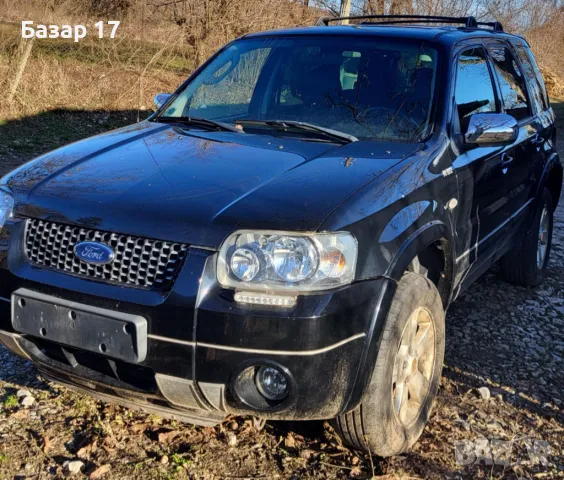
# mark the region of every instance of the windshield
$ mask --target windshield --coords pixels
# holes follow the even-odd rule
[[[245,132],[256,130],[262,122],[273,121],[303,122],[351,135],[359,139],[416,142],[429,133],[431,108],[436,74],[437,52],[424,43],[383,38],[331,37],[302,36],[298,37],[268,37],[236,41],[221,53],[194,78],[159,117],[194,117],[234,124],[241,120]]]

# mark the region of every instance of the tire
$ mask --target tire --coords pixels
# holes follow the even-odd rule
[[[399,454],[407,450],[416,442],[428,420],[439,385],[443,363],[445,344],[445,314],[440,296],[434,284],[426,278],[411,272],[406,272],[399,283],[386,320],[373,374],[359,407],[333,420],[333,424],[343,441],[351,447],[369,452],[374,455],[385,457]],[[420,407],[407,410],[411,416],[400,419],[393,402],[397,399],[399,380],[403,374],[399,371],[405,372],[409,370],[411,378],[419,378],[419,370],[423,370],[429,375],[426,393],[420,397]],[[409,362],[400,362],[401,366],[410,363],[411,368],[400,370],[397,365],[397,355],[405,352],[404,332],[408,332],[415,316],[426,321],[418,326],[416,338],[425,338],[434,350],[433,358],[423,355],[419,360],[415,360],[416,366]],[[431,321],[432,330],[425,330],[428,316]],[[434,333],[432,338],[421,336],[424,331]],[[416,397],[408,397],[406,405],[410,405]],[[410,383],[406,383],[408,392]]]
[[[531,225],[524,235],[524,237],[517,247],[511,250],[501,258],[500,264],[502,273],[504,277],[508,282],[520,285],[531,286],[537,286],[544,278],[550,255],[552,241],[553,223],[553,204],[550,192],[545,188],[537,204],[532,220]],[[545,212],[546,218],[545,253],[542,261],[537,261],[541,220],[544,221],[543,212]]]

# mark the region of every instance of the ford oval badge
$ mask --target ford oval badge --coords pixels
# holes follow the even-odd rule
[[[115,253],[110,247],[104,244],[96,242],[85,241],[78,243],[74,246],[74,253],[77,258],[84,262],[92,264],[97,264],[101,265],[111,263],[114,259]]]

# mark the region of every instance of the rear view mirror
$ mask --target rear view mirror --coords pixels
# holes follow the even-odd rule
[[[161,94],[157,94],[154,98],[154,103],[157,108],[158,109],[168,101],[171,96],[171,94],[163,93],[159,93]]]
[[[482,146],[502,146],[511,144],[516,141],[518,134],[518,124],[515,118],[509,115],[494,113],[481,113],[470,116],[469,125],[464,137],[466,144]]]

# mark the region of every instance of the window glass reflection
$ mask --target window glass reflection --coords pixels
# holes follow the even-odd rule
[[[361,39],[353,37],[330,38],[311,36],[289,38],[267,38],[245,39],[237,41],[223,51],[195,76],[161,116],[170,118],[195,117],[230,123],[247,120],[256,122],[281,121],[299,121],[343,132],[361,139],[406,142],[417,142],[429,135],[432,127],[431,116],[438,63],[437,51],[421,42],[395,39]],[[246,126],[245,131],[253,134],[258,127]],[[269,128],[268,134],[289,135]]]
[[[529,114],[529,109],[524,79],[521,71],[516,61],[510,51],[505,47],[496,47],[489,49],[489,51],[494,63],[496,74],[498,78],[500,86],[503,104],[506,112],[518,119],[526,118]]]
[[[517,48],[517,52],[526,76],[529,81],[529,85],[531,89],[534,102],[539,106],[539,111],[546,110],[549,108],[549,104],[544,83],[542,78],[542,74],[528,48],[520,45]]]
[[[484,51],[480,47],[463,52],[459,57],[456,84],[455,97],[460,121],[461,131],[466,132],[468,125],[470,116],[477,113],[483,113],[496,112],[496,106],[494,90]]]

